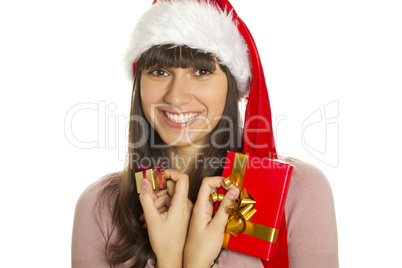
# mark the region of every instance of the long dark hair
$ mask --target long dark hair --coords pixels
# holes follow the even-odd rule
[[[114,267],[135,257],[135,262],[131,267],[144,267],[148,259],[156,259],[150,244],[147,230],[142,227],[144,223],[139,220],[143,212],[137,192],[134,173],[139,171],[137,163],[134,159],[151,159],[154,165],[168,159],[166,150],[157,146],[164,144],[157,132],[153,129],[146,119],[142,109],[140,91],[140,82],[141,72],[155,66],[164,67],[186,68],[191,67],[214,71],[216,62],[220,60],[213,55],[184,46],[162,45],[152,47],[141,56],[137,63],[132,96],[129,129],[129,144],[125,167],[121,175],[108,183],[99,197],[98,204],[100,204],[112,195],[116,198],[112,212],[114,225],[118,234],[119,242],[107,246],[107,253],[109,261]],[[220,65],[227,77],[228,87],[226,102],[222,117],[216,127],[210,134],[211,141],[208,146],[203,152],[203,160],[201,165],[199,160],[189,174],[190,180],[189,199],[195,203],[202,180],[205,177],[222,175],[223,166],[215,163],[224,159],[228,150],[235,151],[241,151],[241,140],[242,134],[239,120],[238,93],[235,80],[226,66]],[[141,142],[145,136],[147,142]]]

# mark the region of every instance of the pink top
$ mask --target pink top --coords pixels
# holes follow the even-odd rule
[[[282,158],[294,166],[293,174],[285,207],[287,223],[290,268],[320,267],[331,268],[339,267],[338,262],[338,248],[336,222],[333,198],[330,186],[324,174],[314,166],[292,158]],[[72,268],[111,268],[106,257],[106,246],[108,241],[116,241],[117,233],[114,229],[111,219],[110,208],[102,208],[101,220],[99,226],[95,219],[98,210],[94,208],[98,195],[104,184],[119,173],[114,173],[106,176],[89,186],[83,193],[77,203],[74,222],[72,241]],[[214,268],[233,267],[263,267],[259,259],[229,250],[223,250]],[[150,259],[145,268],[152,268],[154,262]],[[120,267],[129,267],[127,263]]]

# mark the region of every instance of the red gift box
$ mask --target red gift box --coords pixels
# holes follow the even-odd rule
[[[224,169],[222,176],[229,177],[234,180],[234,184],[240,189],[243,194],[247,195],[255,201],[253,205],[246,209],[246,207],[240,208],[237,212],[233,212],[229,218],[224,240],[223,247],[229,249],[259,258],[265,260],[269,260],[273,251],[274,244],[278,235],[279,230],[285,203],[293,168],[293,166],[282,161],[265,158],[256,157],[229,151],[226,158]],[[240,219],[240,214],[241,210],[247,210],[244,218]],[[235,232],[230,231],[232,226],[238,224],[240,224]],[[218,193],[223,195],[226,191],[220,187]],[[218,208],[220,202],[215,202],[215,212]]]

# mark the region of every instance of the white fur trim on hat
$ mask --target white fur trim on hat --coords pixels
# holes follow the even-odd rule
[[[173,0],[169,1],[160,1],[155,4],[145,13],[140,17],[132,34],[130,42],[123,59],[126,70],[132,81],[133,77],[133,63],[146,51],[153,46],[166,44],[185,45],[191,48],[198,49],[203,52],[207,52],[211,53],[218,58],[220,64],[227,66],[232,74],[235,78],[238,85],[238,89],[242,96],[247,90],[252,77],[247,44],[238,30],[236,24],[232,18],[232,14],[219,9],[212,3],[207,1],[187,0]]]

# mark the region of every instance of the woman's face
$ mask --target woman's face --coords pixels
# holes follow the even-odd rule
[[[202,70],[194,68],[177,68],[153,67],[147,70],[142,71],[140,83],[141,100],[144,113],[147,119],[157,132],[165,143],[172,146],[193,146],[196,148],[209,142],[209,135],[218,123],[221,116],[224,110],[228,88],[226,75],[223,71],[217,62],[215,71]]]

